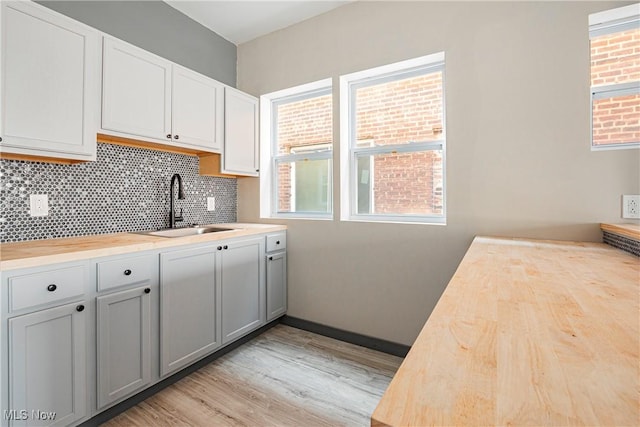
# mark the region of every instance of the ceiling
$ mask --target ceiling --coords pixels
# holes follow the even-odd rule
[[[163,0],[169,5],[228,40],[237,45],[261,36],[297,23],[349,3],[354,0],[333,1],[329,0],[290,0],[286,1],[254,0],[202,0],[198,1],[188,0]]]

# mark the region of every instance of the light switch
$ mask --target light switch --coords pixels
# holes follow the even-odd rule
[[[207,211],[215,211],[215,197],[207,197]]]

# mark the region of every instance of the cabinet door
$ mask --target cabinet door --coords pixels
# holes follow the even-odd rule
[[[267,316],[266,320],[270,321],[286,313],[287,305],[287,285],[286,252],[279,252],[267,256],[266,269]]]
[[[71,424],[85,415],[87,402],[86,361],[86,313],[82,304],[70,304],[9,319],[9,410],[19,411],[10,414],[10,425],[35,425],[62,426]],[[55,417],[50,416],[55,412]]]
[[[171,133],[170,107],[171,103],[171,63],[150,53],[121,41],[104,37],[103,46],[103,78],[102,129],[167,141]]]
[[[221,263],[222,313],[222,334],[223,344],[232,341],[265,323],[265,281],[263,268],[264,252],[264,237],[242,241],[229,243],[224,250],[220,251]]]
[[[224,85],[214,80],[182,67],[174,65],[172,77],[173,81],[172,88],[172,135],[175,143],[193,145],[214,152],[220,152],[222,147],[224,109]]]
[[[189,249],[163,253],[160,257],[161,267],[161,297],[160,313],[161,319],[161,375],[164,376],[186,366],[209,353],[221,345],[220,336],[220,289],[218,285],[216,248],[207,248]]]
[[[2,40],[1,53],[1,137],[0,148],[3,153],[11,153],[84,160],[94,160],[96,149],[96,133],[98,129],[99,83],[100,76],[99,67],[100,40],[97,32],[78,22],[31,2],[0,2]]]
[[[222,173],[239,175],[258,176],[258,99],[232,88],[226,87],[225,92],[225,131]]]
[[[99,409],[133,392],[150,383],[151,379],[150,352],[151,328],[151,287],[140,287],[103,296],[97,297],[97,381],[98,405]]]

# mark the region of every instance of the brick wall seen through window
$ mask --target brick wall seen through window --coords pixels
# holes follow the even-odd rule
[[[332,94],[323,95],[283,104],[277,106],[276,130],[278,155],[299,154],[331,150],[333,138],[332,117]],[[278,178],[277,203],[279,212],[298,212],[302,211],[327,212],[332,203],[329,199],[332,190],[328,187],[331,180],[328,175],[331,171],[330,161],[326,159],[312,159],[308,158],[296,161],[279,163],[277,172]]]
[[[590,51],[591,55],[591,82],[592,92],[600,94],[593,97],[592,106],[592,146],[602,146],[635,143],[640,142],[640,85],[640,27],[623,31],[600,35],[591,37]],[[635,93],[610,91],[599,93],[599,88],[615,88],[622,84],[636,84]]]
[[[341,110],[341,219],[363,221],[445,223],[445,181],[444,172],[445,134],[444,51],[433,54],[386,65],[341,76],[341,106],[347,107]]]
[[[360,146],[372,145],[377,146],[396,144],[408,144],[414,142],[434,141],[442,138],[443,122],[443,92],[442,71],[360,88],[356,92],[356,143]],[[358,195],[359,213],[428,215],[441,214],[443,209],[442,154],[440,150],[407,153],[387,153],[370,157],[369,162],[373,161],[371,185],[361,188],[365,181],[361,173],[368,171],[361,165],[358,173],[359,191]],[[369,197],[362,193],[369,191]]]

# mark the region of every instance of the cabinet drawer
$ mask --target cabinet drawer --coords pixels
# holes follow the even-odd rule
[[[71,267],[63,268],[18,276],[8,277],[9,305],[9,310],[13,312],[24,309],[48,304],[74,297],[83,295],[85,282],[85,270],[84,266],[75,266]]]
[[[282,232],[283,233],[279,233],[271,234],[267,235],[266,251],[269,252],[286,249],[286,233]]]
[[[97,263],[97,285],[98,291],[124,286],[151,280],[153,275],[152,269],[154,264],[155,259],[153,255],[146,255],[135,257],[126,257],[119,259]]]

